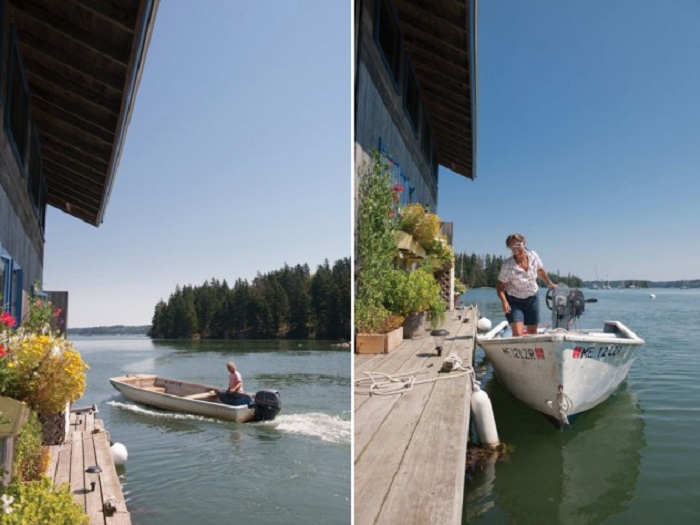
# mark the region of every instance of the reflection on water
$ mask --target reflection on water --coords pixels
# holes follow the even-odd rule
[[[464,523],[495,524],[514,523],[700,523],[700,507],[697,503],[697,489],[700,485],[700,420],[700,382],[696,379],[700,365],[700,325],[697,321],[700,290],[656,289],[654,301],[649,298],[650,289],[586,291],[586,297],[595,297],[599,301],[586,306],[581,326],[599,326],[606,319],[620,319],[646,341],[620,390],[604,404],[580,416],[569,431],[559,434],[543,417],[522,405],[489,378],[492,366],[484,362],[482,385],[487,381],[502,439],[516,447],[509,461],[497,463],[491,473],[477,472],[466,487]],[[495,323],[503,319],[494,289],[469,291],[463,296],[467,303],[478,303],[479,311]],[[540,311],[548,315],[541,292]],[[539,512],[543,515],[541,521],[534,518]]]
[[[606,519],[624,510],[634,494],[635,486],[640,473],[641,451],[645,446],[644,425],[638,401],[625,382],[611,398],[595,409],[580,415],[570,429],[560,432],[544,417],[513,398],[495,379],[489,379],[486,389],[494,406],[500,439],[515,448],[508,460],[487,466],[471,474],[467,481],[464,518],[466,523],[480,523],[501,522],[489,510],[496,507],[510,518],[510,523],[529,524],[555,523],[570,524],[602,523]]]
[[[153,346],[157,348],[166,348],[186,352],[220,352],[226,354],[230,354],[244,352],[248,353],[277,351],[290,352],[300,352],[321,350],[326,351],[338,351],[349,353],[348,349],[339,349],[333,346],[338,341],[312,340],[265,340],[236,339],[228,340],[152,340]]]

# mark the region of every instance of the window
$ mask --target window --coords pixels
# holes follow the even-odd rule
[[[20,54],[16,33],[12,31],[8,71],[7,96],[8,103],[6,108],[4,125],[10,139],[11,146],[20,167],[20,171],[24,173],[24,167],[27,151],[29,122],[28,105],[28,90]]]
[[[406,77],[404,85],[404,104],[411,123],[415,131],[418,130],[419,118],[421,104],[420,103],[418,86],[412,66],[410,66],[406,68]]]
[[[4,50],[5,34],[5,18],[6,6],[7,2],[4,0],[0,0],[0,80],[2,79],[2,75],[5,70],[5,54]],[[4,99],[4,91],[2,88],[2,83],[0,83],[0,106],[2,106]]]
[[[2,256],[0,259],[0,311],[10,311],[11,295],[11,281],[10,277],[11,273],[11,261],[8,257]]]
[[[18,322],[22,317],[22,284],[23,274],[21,269],[14,262],[12,269],[12,276],[11,287],[12,301],[10,307],[10,313]]]
[[[38,218],[43,233],[45,226],[46,200],[46,187],[43,172],[41,153],[38,136],[36,130],[32,135],[30,149],[28,185],[32,203]]]
[[[423,112],[421,141],[421,145],[424,156],[428,165],[431,166],[432,162],[432,131],[430,125],[429,119],[426,112]]]
[[[395,85],[399,86],[401,63],[401,56],[400,33],[397,20],[389,0],[379,0],[378,12],[375,18],[375,38],[378,43],[390,72]]]

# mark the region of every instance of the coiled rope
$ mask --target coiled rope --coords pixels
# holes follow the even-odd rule
[[[401,394],[412,390],[415,385],[434,383],[441,380],[454,379],[470,374],[474,382],[474,369],[470,366],[463,366],[461,360],[456,356],[449,356],[444,362],[452,361],[451,370],[462,370],[462,373],[445,375],[439,377],[428,379],[418,380],[417,376],[426,372],[433,364],[423,366],[416,371],[399,374],[388,374],[380,372],[364,372],[365,377],[355,380],[355,394],[380,395],[390,395]],[[445,370],[444,363],[442,370]]]

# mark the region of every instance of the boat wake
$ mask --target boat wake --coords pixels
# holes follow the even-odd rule
[[[303,414],[298,414],[280,415],[273,421],[263,423],[274,425],[277,430],[290,433],[318,438],[327,442],[339,444],[349,444],[351,441],[351,421],[343,419],[338,416],[334,416],[322,413],[307,413]]]
[[[249,424],[254,425],[263,425],[281,432],[317,438],[323,441],[336,444],[349,444],[351,440],[351,422],[338,416],[334,416],[327,414],[314,412],[312,413],[279,415],[274,421],[263,421]],[[203,416],[158,410],[131,403],[126,403],[112,400],[105,403],[120,410],[155,418],[174,421],[202,421],[218,423],[227,423],[220,420]]]

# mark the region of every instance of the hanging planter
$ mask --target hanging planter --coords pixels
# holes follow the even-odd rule
[[[70,404],[66,403],[64,410],[62,412],[50,414],[41,414],[37,417],[42,426],[42,445],[50,446],[63,444],[67,438],[69,430]]]

